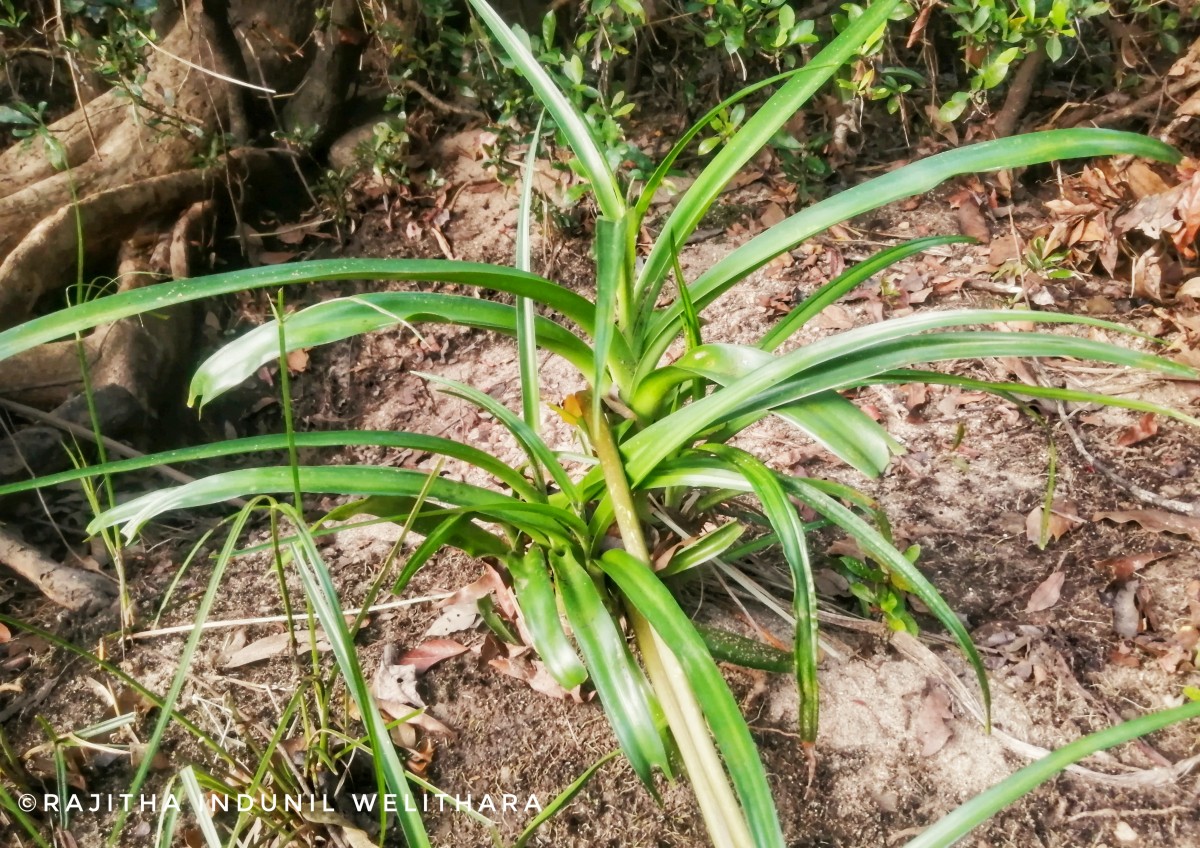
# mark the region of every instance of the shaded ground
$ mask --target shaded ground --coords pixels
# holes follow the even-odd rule
[[[1169,534],[1096,518],[1101,512],[1144,507],[1080,457],[1051,409],[1043,424],[992,397],[934,387],[925,394],[899,386],[863,392],[856,400],[876,413],[909,450],[880,481],[868,483],[781,427],[763,424],[743,440],[785,470],[852,482],[879,499],[901,540],[922,545],[921,564],[985,647],[996,690],[995,727],[1020,740],[1049,749],[1130,716],[1166,706],[1198,675],[1191,666],[1155,655],[1200,614],[1200,530]],[[929,629],[930,653],[836,624],[826,627],[831,647],[822,667],[822,726],[814,784],[794,736],[795,696],[789,681],[728,670],[761,744],[790,843],[799,846],[893,846],[1026,762],[973,720],[946,687],[956,674],[970,686],[963,662]],[[536,795],[543,805],[615,744],[597,704],[552,699],[482,661],[483,628],[477,624],[450,635],[470,649],[422,674],[418,688],[430,711],[453,735],[435,735],[429,779],[450,795]],[[415,371],[429,370],[465,381],[518,409],[517,365],[513,343],[470,331],[424,327],[380,334],[309,352],[293,382],[299,421],[309,428],[396,428],[436,434],[516,457],[504,429],[464,403],[429,391]],[[1194,727],[1169,731],[1090,763],[1097,770],[1126,777],[1119,788],[1074,775],[1055,780],[977,831],[967,845],[1200,845],[1200,786],[1194,773],[1170,780],[1158,769],[1200,754]],[[515,193],[493,182],[480,166],[474,134],[445,141],[439,154],[452,203],[443,217],[368,212],[346,250],[350,256],[439,256],[507,263],[513,251]],[[943,193],[910,208],[894,208],[759,272],[712,310],[705,339],[734,342],[754,340],[799,292],[811,291],[840,259],[864,256],[886,235],[957,232],[960,226]],[[665,786],[658,808],[623,762],[608,764],[533,843],[548,846],[688,846],[704,844],[702,827],[685,789]],[[211,733],[252,736],[247,727],[272,728],[298,677],[292,662],[281,655],[232,670],[221,667],[237,647],[278,631],[261,625],[218,631],[204,639],[181,704]],[[830,310],[809,332],[813,338],[911,309],[1001,304],[985,246],[943,250],[890,271],[865,294]],[[9,642],[0,681],[13,693],[0,706],[12,748],[21,752],[40,742],[34,714],[44,715],[59,732],[99,720],[104,713],[88,668],[29,642]],[[1168,497],[1194,496],[1200,471],[1196,433],[1173,421],[1160,422],[1156,435],[1123,447],[1117,439],[1140,418],[1134,412],[1081,410],[1073,420],[1089,450],[1136,484]],[[731,194],[711,238],[689,247],[681,259],[690,276],[733,248],[784,195],[768,174]],[[399,535],[393,526],[376,526],[343,533],[323,547],[349,607],[356,606]],[[1132,392],[1196,413],[1198,384],[1148,382],[1140,375],[1047,361],[1048,379],[1111,392]],[[211,617],[218,620],[278,614],[280,607],[268,560],[248,556],[235,564]],[[196,528],[185,524],[179,537],[162,527],[130,566],[141,613],[152,617]],[[441,613],[431,601],[374,614],[359,641],[361,662],[371,673],[387,646],[414,648]],[[135,642],[116,656],[121,666],[155,691],[166,691],[183,640],[166,636]],[[1026,516],[1043,502],[1051,438],[1056,446],[1059,511],[1077,517],[1041,552],[1027,539]],[[61,623],[22,586],[5,584],[6,608],[88,646],[116,620]],[[214,412],[216,427],[251,432],[271,424],[273,387],[260,381]],[[1115,632],[1112,561],[1145,552],[1162,553],[1136,574],[1144,593],[1135,608],[1116,602],[1117,618],[1135,609],[1135,633],[1124,639]],[[537,270],[581,289],[589,284],[584,246],[560,235],[539,243]],[[409,591],[416,598],[452,592],[480,577],[481,564],[448,554],[419,573]],[[435,845],[490,845],[484,829],[459,812],[429,815]],[[1109,293],[1122,321],[1171,341],[1184,336],[1152,307]],[[197,566],[182,579],[163,625],[190,622],[207,573]],[[749,633],[744,613],[715,585],[692,595],[703,613]],[[433,469],[429,456],[356,448],[339,459]],[[543,398],[552,403],[580,387],[563,362],[545,361]],[[119,790],[129,772],[118,762],[84,767],[90,791]],[[81,815],[73,831],[80,846],[97,844],[106,823]],[[1075,307],[1106,289],[1098,280],[1063,292],[1062,304]],[[165,751],[174,766],[204,755],[174,736]],[[517,836],[528,813],[494,814],[506,840]],[[968,372],[983,379],[1009,379],[1013,365],[993,361]],[[746,605],[756,622],[782,636],[786,628],[761,607]],[[551,447],[569,447],[569,434],[545,411]],[[125,842],[146,845],[150,819],[143,817]],[[1061,573],[1057,594],[1044,587]],[[777,566],[760,563],[763,580]]]

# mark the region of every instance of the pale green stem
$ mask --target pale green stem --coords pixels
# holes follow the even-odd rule
[[[745,817],[729,782],[700,707],[677,660],[669,647],[631,604],[626,606],[650,681],[658,696],[689,776],[710,836],[716,848],[744,848],[752,843]],[[607,482],[615,517],[626,551],[648,564],[650,556],[619,452],[602,412],[596,412],[587,429]],[[592,407],[589,398],[582,408],[590,411]]]

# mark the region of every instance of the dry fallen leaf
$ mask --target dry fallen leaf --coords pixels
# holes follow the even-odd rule
[[[425,704],[416,687],[417,672],[414,666],[399,663],[396,658],[397,651],[393,645],[386,645],[384,654],[372,680],[371,688],[379,706],[394,718],[403,717],[417,708],[423,708]]]
[[[1056,541],[1083,522],[1078,516],[1077,507],[1074,503],[1056,498],[1052,505],[1051,511],[1046,530],[1048,537]],[[1040,546],[1044,543],[1041,536],[1043,512],[1042,506],[1038,506],[1027,515],[1026,522],[1026,537],[1032,543]]]
[[[1166,532],[1187,536],[1194,541],[1200,542],[1200,518],[1192,517],[1157,509],[1137,509],[1097,513],[1093,518],[1093,522],[1106,519],[1119,523],[1137,522],[1142,528],[1152,532]]]
[[[957,207],[958,220],[963,233],[975,239],[981,244],[990,244],[992,237],[990,229],[979,205],[972,196],[967,195]]]
[[[1123,430],[1116,440],[1117,445],[1123,447],[1134,445],[1149,438],[1158,432],[1158,424],[1154,413],[1145,413],[1136,424]]]
[[[476,601],[468,601],[443,608],[439,616],[430,626],[424,635],[427,638],[442,637],[469,629],[473,626],[479,618]]]
[[[458,655],[468,651],[467,647],[452,639],[435,638],[426,640],[416,647],[405,653],[398,662],[404,665],[412,666],[417,673],[422,673],[434,665],[444,660]]]
[[[306,371],[309,361],[309,355],[306,349],[298,349],[290,351],[287,355],[287,362],[289,371],[293,373],[300,373]]]
[[[953,732],[948,723],[952,716],[949,697],[941,686],[932,684],[926,694],[914,718],[913,732],[921,746],[921,756],[926,757],[932,756],[942,749],[952,736]]]
[[[288,633],[284,632],[259,639],[244,646],[230,654],[222,665],[223,668],[232,669],[275,657],[287,651],[292,643]],[[309,630],[296,630],[294,638],[297,651],[302,653],[311,647]],[[318,632],[315,643],[317,650],[324,653],[332,649],[324,632]]]
[[[485,563],[483,575],[474,582],[457,590],[454,594],[440,602],[439,606],[444,608],[476,601],[490,593],[494,595],[496,604],[505,616],[509,618],[515,615],[516,604],[511,591],[495,569]]]
[[[1033,591],[1025,609],[1026,613],[1042,611],[1051,608],[1059,601],[1065,578],[1065,571],[1056,571],[1045,580]]]
[[[1098,561],[1093,564],[1097,570],[1115,580],[1127,580],[1136,572],[1142,569],[1148,564],[1171,554],[1170,550],[1162,552],[1151,552],[1106,559]]]
[[[774,202],[769,202],[763,209],[759,216],[759,220],[764,228],[770,228],[787,219],[786,213],[780,205]]]

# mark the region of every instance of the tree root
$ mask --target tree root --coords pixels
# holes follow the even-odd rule
[[[113,581],[99,574],[56,562],[48,558],[5,530],[0,527],[0,562],[33,584],[49,599],[62,606],[74,611],[95,609],[110,605],[117,597],[117,587]]]

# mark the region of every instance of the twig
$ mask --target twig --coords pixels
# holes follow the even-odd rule
[[[401,82],[403,86],[415,92],[428,103],[438,111],[472,117],[487,120],[487,116],[479,110],[459,106],[447,102],[438,97],[426,88],[413,80],[407,78]]]
[[[1200,517],[1200,505],[1188,503],[1164,497],[1141,487],[1117,472],[1099,459],[1086,447],[1080,434],[1071,421],[1065,406],[1061,400],[1056,400],[1055,404],[1057,413],[1077,452],[1098,472],[1139,500],[1159,508],[1194,517]],[[1038,382],[1045,383],[1044,370],[1039,361],[1035,359],[1032,366],[1038,377]]]
[[[1200,517],[1200,505],[1192,504],[1162,496],[1141,487],[1121,475],[1102,462],[1091,453],[1084,444],[1082,438],[1072,423],[1062,401],[1056,401],[1057,412],[1075,448],[1092,467],[1120,487],[1139,500],[1159,508],[1194,517]]]
[[[0,406],[5,408],[23,417],[56,427],[93,443],[96,441],[95,434],[88,428],[66,420],[58,416],[12,400],[0,398]],[[146,455],[106,436],[100,438],[106,449],[116,455],[128,458],[139,458]],[[151,468],[167,477],[181,483],[195,482],[195,478],[167,466],[159,465]]]
[[[1127,119],[1158,110],[1162,106],[1162,101],[1176,97],[1200,85],[1200,70],[1180,80],[1169,84],[1158,90],[1137,99],[1121,108],[1104,112],[1091,118],[1072,121],[1067,125],[1072,126],[1086,122],[1098,127],[1111,126]]]
[[[227,620],[207,620],[199,626],[200,631],[276,623],[286,623],[289,618],[285,615]],[[366,608],[365,612],[372,613],[405,607],[428,602],[438,601],[452,596],[453,593],[441,593],[416,598],[379,604]],[[197,629],[194,623],[133,633],[129,638],[137,640],[155,638],[160,636],[190,633]],[[361,609],[343,610],[343,616],[355,616],[365,611]]]

